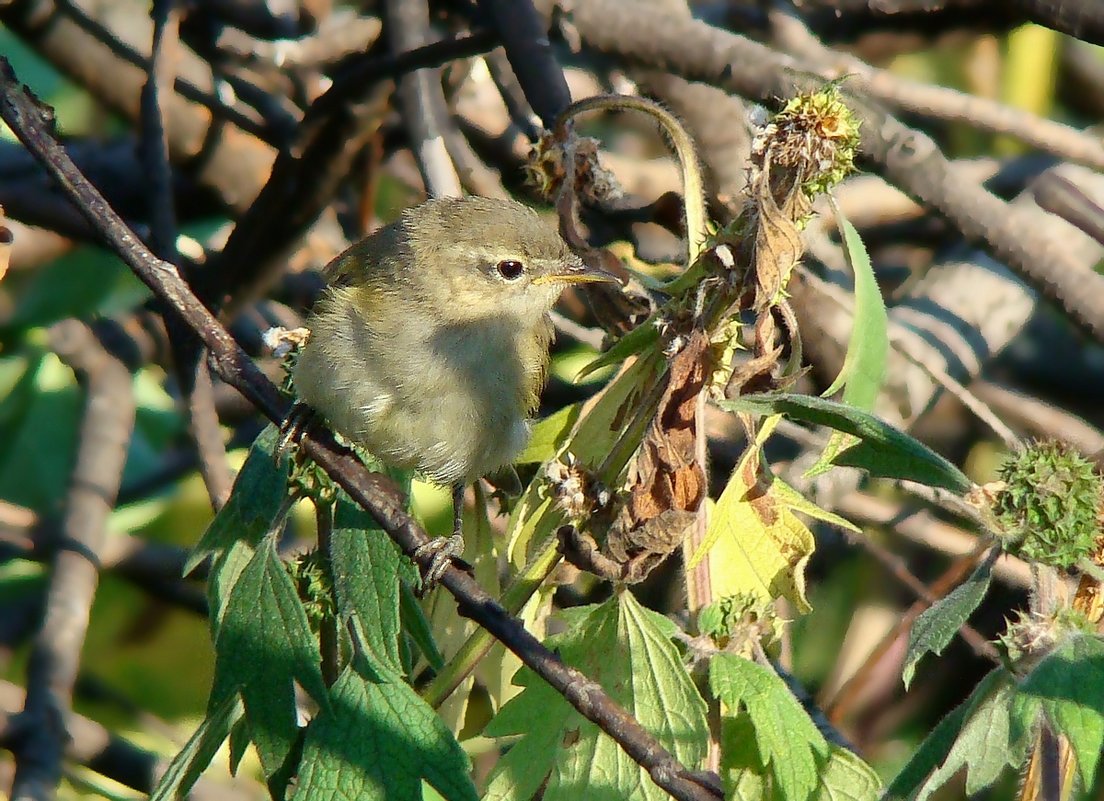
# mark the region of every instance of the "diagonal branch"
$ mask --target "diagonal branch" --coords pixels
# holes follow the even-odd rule
[[[190,290],[174,266],[157,258],[146,248],[76,168],[51,134],[52,114],[20,85],[7,61],[0,58],[0,115],[24,145],[35,155],[109,245],[163,303],[172,304],[209,349],[212,366],[219,376],[249,398],[272,421],[282,421],[290,405]],[[627,712],[608,697],[600,686],[550,652],[466,573],[450,565],[441,583],[457,600],[460,613],[484,627],[569,701],[575,709],[614,739],[626,753],[648,771],[652,779],[675,798],[687,801],[712,801],[723,795],[717,776],[689,771]],[[418,522],[406,512],[401,494],[386,477],[370,472],[352,453],[337,446],[331,433],[327,431],[303,439],[302,450],[370,513],[407,556],[427,567],[432,557],[427,553],[416,559],[415,551],[430,539]]]

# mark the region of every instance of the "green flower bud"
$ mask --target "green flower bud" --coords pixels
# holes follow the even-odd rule
[[[1006,537],[1005,549],[1028,560],[1059,568],[1069,568],[1088,556],[1095,550],[1100,531],[1100,514],[1104,500],[1104,481],[1096,472],[1093,464],[1059,441],[1037,443],[1011,456],[998,473],[1005,486],[996,494],[993,509],[998,525]]]

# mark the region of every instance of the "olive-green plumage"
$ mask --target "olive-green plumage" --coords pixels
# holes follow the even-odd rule
[[[307,320],[311,335],[297,362],[293,378],[300,398],[324,416],[334,429],[394,467],[413,468],[442,485],[473,481],[510,463],[528,440],[528,418],[535,410],[545,378],[552,328],[548,313],[566,284],[611,278],[584,265],[557,234],[529,208],[510,200],[437,198],[405,212],[401,219],[349,248],[326,268],[331,284]]]

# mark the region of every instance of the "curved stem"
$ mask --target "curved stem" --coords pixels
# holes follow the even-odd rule
[[[704,250],[709,236],[702,175],[693,141],[684,127],[674,114],[655,102],[634,96],[610,95],[598,95],[575,101],[562,112],[556,122],[556,137],[562,140],[566,137],[568,123],[579,114],[595,110],[632,110],[647,114],[655,118],[668,136],[680,163],[684,195],[685,222],[688,242],[687,268],[696,261]]]

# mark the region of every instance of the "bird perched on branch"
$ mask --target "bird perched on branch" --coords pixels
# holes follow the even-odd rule
[[[528,418],[534,413],[546,377],[552,328],[549,312],[565,286],[587,282],[618,282],[612,274],[585,264],[533,210],[514,201],[469,197],[434,199],[404,212],[400,219],[347,249],[325,269],[329,286],[309,316],[310,336],[293,369],[294,385],[301,401],[322,415],[336,431],[391,466],[415,470],[436,483],[453,487],[454,533],[422,547],[435,556],[423,584],[431,587],[462,548],[460,516],[465,485],[510,464],[528,441]]]

